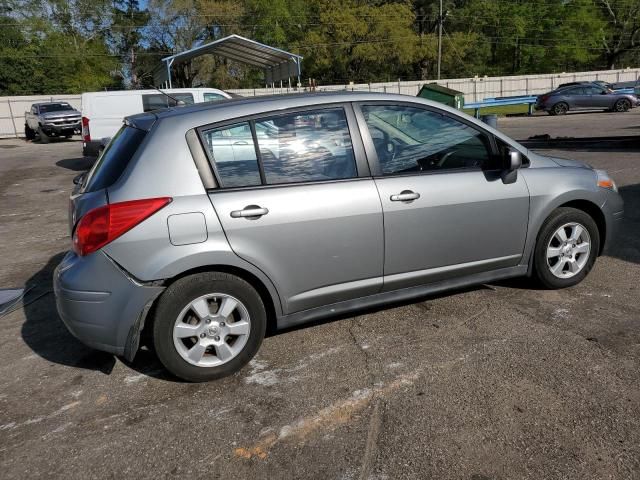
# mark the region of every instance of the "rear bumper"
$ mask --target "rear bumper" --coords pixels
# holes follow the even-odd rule
[[[80,257],[71,251],[66,255],[54,272],[54,288],[57,309],[61,319],[70,332],[83,343],[93,348],[132,359],[137,349],[140,331],[148,308],[156,297],[163,291],[165,287],[140,285],[132,280],[103,253],[99,251],[85,257]]]
[[[98,141],[94,140],[90,141],[83,141],[83,156],[96,157],[99,155],[101,145],[101,141],[97,140]]]

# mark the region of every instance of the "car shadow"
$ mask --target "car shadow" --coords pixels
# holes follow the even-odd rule
[[[107,374],[111,373],[117,361],[114,355],[92,349],[82,344],[69,333],[58,315],[52,290],[53,271],[63,258],[64,253],[58,253],[50,258],[46,265],[29,278],[24,286],[26,294],[23,304],[26,319],[21,330],[22,339],[36,354],[50,362],[82,369],[97,371]],[[606,255],[626,261],[640,264],[640,183],[621,187],[619,191],[625,202],[625,213],[618,234],[608,249]],[[472,286],[385,305],[356,311],[319,320],[277,331],[272,329],[268,333],[267,337],[330,323],[346,319],[427,301],[482,289],[493,289],[492,285],[524,289],[538,289],[534,281],[528,278],[515,278],[507,280]],[[151,348],[143,345],[132,362],[120,360],[130,368],[144,375],[172,382],[183,382],[166,371]]]
[[[107,375],[111,373],[118,359],[115,355],[93,349],[84,345],[69,332],[58,315],[53,292],[53,275],[55,268],[64,256],[64,251],[51,257],[45,266],[39,270],[25,282],[24,288],[26,293],[23,303],[23,307],[26,319],[21,329],[21,337],[34,353],[52,363],[88,370],[100,372]],[[142,374],[165,380],[180,382],[182,381],[172,376],[164,369],[154,352],[146,347],[142,347],[133,362],[120,359],[128,367]]]
[[[96,159],[89,157],[79,157],[75,158],[63,159],[56,162],[56,165],[60,167],[74,171],[86,171],[90,169],[93,165]]]
[[[50,258],[46,265],[27,280],[24,286],[26,294],[23,303],[23,307],[26,319],[21,329],[21,335],[24,341],[35,353],[49,362],[83,369],[99,371],[108,375],[112,370],[116,361],[113,355],[97,351],[85,346],[71,335],[62,322],[57,312],[52,288],[53,271],[63,258],[64,253],[58,253]]]
[[[624,201],[624,215],[618,230],[610,245],[607,245],[607,249],[603,255],[640,265],[640,184],[634,184],[625,186],[619,188],[619,192]],[[519,289],[542,290],[543,288],[536,283],[534,279],[526,277],[521,277],[491,283],[493,285]]]

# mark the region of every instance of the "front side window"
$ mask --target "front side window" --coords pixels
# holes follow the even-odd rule
[[[388,105],[361,106],[378,158],[382,175],[387,175],[458,169],[480,168],[487,169],[493,168],[494,159],[488,135],[453,118],[439,113],[416,107]]]
[[[205,131],[202,136],[215,164],[222,187],[238,187],[261,185],[260,172],[254,143],[249,122]]]
[[[194,104],[193,94],[189,93],[171,93],[167,95],[160,93],[156,94],[146,94],[142,95],[143,107],[144,112],[161,109],[164,108],[177,106],[179,104]]]
[[[599,87],[593,86],[588,86],[590,87],[585,87],[585,90],[586,94],[593,95],[600,95],[606,92],[607,91]]]
[[[342,108],[335,108],[276,116],[255,121],[256,135],[267,184],[276,184],[354,178],[357,174],[355,159],[345,113]]]

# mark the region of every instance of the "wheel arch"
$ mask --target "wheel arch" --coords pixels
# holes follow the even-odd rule
[[[600,240],[598,255],[601,255],[604,247],[607,232],[606,227],[606,222],[604,214],[598,205],[588,200],[581,199],[577,199],[558,205],[554,210],[563,207],[568,207],[583,211],[593,218],[598,228]]]
[[[163,286],[168,287],[180,279],[195,274],[207,272],[220,272],[234,275],[244,280],[256,289],[264,304],[267,316],[267,335],[271,334],[277,330],[277,319],[281,316],[280,303],[280,298],[274,298],[272,293],[267,286],[258,276],[247,270],[236,266],[225,264],[213,264],[209,265],[204,265],[185,270],[168,279],[163,282]],[[155,316],[155,309],[158,302],[162,295],[162,293],[155,298],[144,319],[144,323],[140,332],[140,338],[144,344],[150,345],[149,341],[153,327],[153,323]]]

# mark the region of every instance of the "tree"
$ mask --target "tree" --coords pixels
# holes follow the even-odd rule
[[[140,9],[138,0],[117,0],[113,2],[111,24],[108,30],[108,36],[110,40],[112,49],[119,55],[121,64],[120,73],[124,81],[125,86],[131,88],[140,88],[145,71],[140,71],[138,64],[138,54],[142,47],[142,43],[145,30],[150,18],[149,11]]]
[[[607,68],[612,69],[619,60],[629,53],[637,53],[640,49],[640,1],[636,0],[599,0],[600,8],[603,15],[608,21],[608,28],[603,30],[602,39],[602,44],[604,45],[606,62]]]

